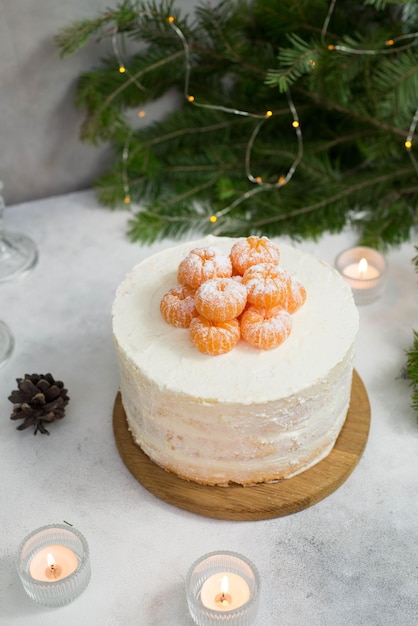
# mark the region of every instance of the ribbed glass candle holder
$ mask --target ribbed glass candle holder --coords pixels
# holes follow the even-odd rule
[[[369,304],[380,298],[384,291],[386,286],[387,263],[385,258],[381,253],[374,249],[364,246],[359,246],[345,250],[338,255],[335,261],[335,267],[341,274],[347,283],[351,286],[354,298],[357,305]]]
[[[189,610],[193,619],[198,626],[210,626],[225,623],[236,626],[253,626],[258,609],[260,586],[260,581],[257,569],[245,556],[232,552],[223,551],[210,553],[201,557],[191,566],[186,579],[186,591]]]
[[[43,606],[56,607],[68,604],[78,597],[86,587],[90,578],[90,561],[87,541],[81,533],[72,527],[62,524],[56,524],[43,527],[30,533],[22,542],[19,548],[17,567],[24,589],[32,599]]]

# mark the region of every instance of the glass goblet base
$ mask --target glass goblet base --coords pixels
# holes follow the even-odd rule
[[[18,233],[4,232],[0,240],[0,282],[17,278],[31,269],[36,263],[38,259],[38,251],[35,242],[25,235]]]

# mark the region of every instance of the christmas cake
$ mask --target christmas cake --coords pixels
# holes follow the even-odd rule
[[[118,288],[112,308],[113,335],[119,366],[121,396],[129,428],[135,441],[155,463],[185,479],[208,485],[255,484],[289,478],[306,470],[327,456],[333,447],[346,418],[350,397],[355,339],[358,329],[358,314],[350,288],[332,267],[293,247],[275,244],[264,238],[260,257],[257,251],[261,238],[235,239],[210,236],[200,240],[181,244],[150,256],[133,268]]]

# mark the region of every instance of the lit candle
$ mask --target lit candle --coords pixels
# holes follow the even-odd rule
[[[41,605],[51,607],[62,606],[69,603],[81,594],[90,580],[90,562],[87,542],[81,533],[69,525],[59,524],[44,527],[30,533],[23,541],[20,546],[17,567],[24,589],[30,597]]]
[[[46,547],[40,550],[30,559],[29,569],[30,574],[35,580],[51,582],[64,579],[76,570],[78,565],[78,558],[74,551],[65,546],[55,544]]]
[[[385,286],[387,265],[384,257],[376,250],[366,247],[356,247],[344,251],[338,255],[335,263],[338,270],[352,289],[354,299],[357,304],[364,304],[372,302],[379,298],[383,293]]]
[[[229,572],[221,572],[211,576],[203,583],[200,595],[202,604],[206,607],[216,611],[230,611],[240,607],[248,601],[250,597],[250,592],[249,587],[245,579],[237,574]]]
[[[186,590],[189,609],[191,615],[197,626],[205,626],[216,625],[227,620],[231,626],[248,626],[254,624],[258,608],[260,580],[257,570],[253,564],[245,557],[236,553],[223,551],[216,553],[207,554],[196,561],[189,570],[186,580]]]
[[[379,271],[372,265],[368,263],[367,259],[363,257],[360,260],[358,264],[356,263],[349,264],[348,266],[343,269],[343,274],[346,278],[355,280],[352,283],[354,287],[356,285],[355,281],[357,280],[362,281],[374,279],[379,277]]]

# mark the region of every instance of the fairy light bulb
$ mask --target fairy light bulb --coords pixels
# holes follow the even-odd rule
[[[387,46],[393,46],[395,42],[394,41],[393,39],[390,39],[385,42]]]
[[[284,176],[280,176],[278,180],[278,184],[281,185],[283,185],[285,182],[285,178]]]
[[[266,111],[265,116],[267,118],[271,117],[273,114],[271,110],[267,110],[269,111]]]
[[[140,110],[138,113],[138,117],[140,118],[144,118],[146,116],[146,112],[144,110]]]
[[[408,150],[412,148],[412,142],[410,140],[406,140],[404,144],[406,149],[408,149]]]
[[[173,16],[169,16],[167,19],[169,23],[173,23],[175,21],[175,17]]]
[[[262,182],[262,178],[261,176],[257,176],[255,179],[255,182],[259,184],[263,183]]]
[[[300,124],[298,120],[294,120],[292,123],[293,128],[299,128]]]
[[[124,198],[124,202],[125,204],[129,204],[131,201],[131,199],[129,195],[126,195]]]
[[[195,98],[194,96],[190,95],[189,96],[188,94],[187,99],[190,102],[194,102]]]
[[[217,218],[216,215],[211,215],[209,219],[211,223],[215,223],[217,222]]]
[[[126,69],[122,64],[119,68],[119,72],[122,74],[126,72]]]

